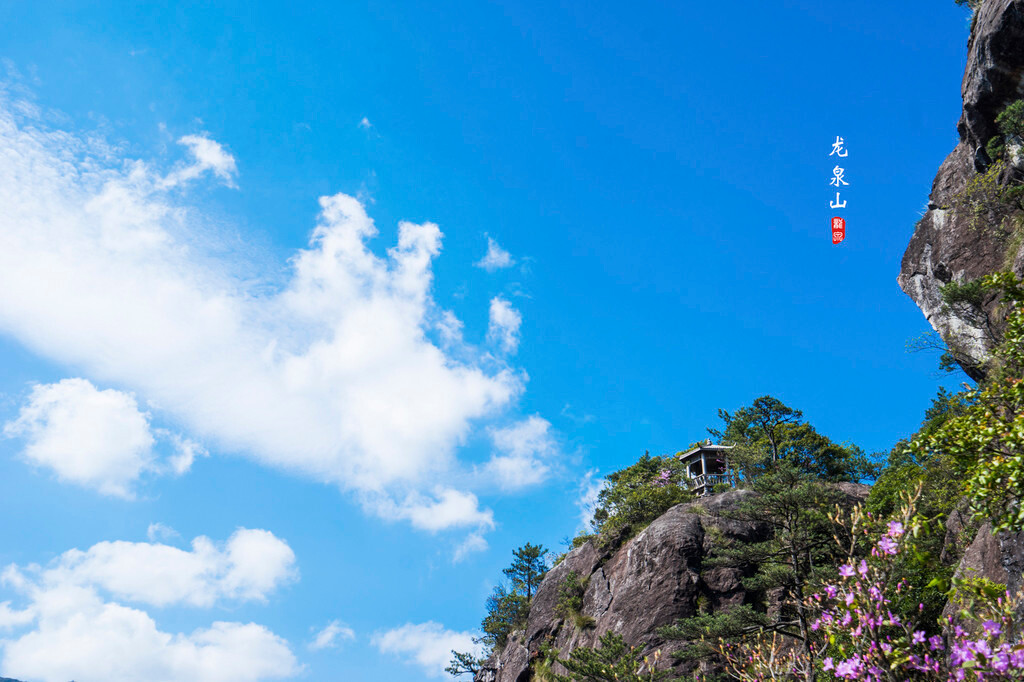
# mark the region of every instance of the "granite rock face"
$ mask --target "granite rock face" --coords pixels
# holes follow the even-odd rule
[[[757,493],[747,490],[734,490],[673,507],[615,551],[602,550],[591,541],[572,551],[546,575],[533,598],[525,630],[513,634],[503,651],[487,660],[473,682],[531,682],[531,665],[544,645],[551,645],[565,659],[576,647],[597,647],[600,637],[610,631],[620,634],[628,645],[642,647],[645,656],[661,650],[658,669],[673,669],[676,675],[687,676],[696,671],[697,663],[674,661],[670,655],[681,643],[666,641],[658,635],[659,628],[707,610],[718,612],[759,598],[745,589],[742,581],[756,570],[754,566],[739,568],[705,566],[705,561],[725,542],[749,543],[768,539],[770,528],[759,522],[739,521],[730,512]],[[556,612],[559,588],[571,570],[587,580],[581,614],[592,619],[594,626],[580,629]],[[864,502],[871,486],[841,482],[835,486],[844,494],[849,505]],[[566,670],[555,664],[555,673],[566,674]]]
[[[973,540],[966,548],[955,572],[955,577],[978,577],[1006,585],[1008,591],[1014,596],[1024,585],[1024,532],[1008,532],[992,533],[991,524],[985,523],[978,530]],[[944,611],[944,615],[956,615],[956,606],[950,603]],[[1017,608],[1018,617],[1024,618],[1024,603]]]
[[[957,127],[960,141],[938,169],[929,198],[928,210],[919,223],[904,255],[898,280],[900,286],[919,306],[931,325],[964,360],[961,364],[969,375],[976,379],[983,378],[985,362],[993,345],[992,334],[944,307],[939,288],[950,281],[967,281],[1007,268],[1024,275],[1024,261],[1019,241],[1010,239],[993,225],[980,227],[971,217],[953,209],[956,195],[989,163],[984,146],[997,132],[995,118],[1006,105],[1024,96],[1024,0],[985,0],[974,19],[968,44],[968,58],[962,85],[963,111]],[[986,303],[986,310],[994,314],[997,301],[992,297]],[[1018,155],[1011,150],[1010,157],[1015,160]]]
[[[515,634],[500,655],[491,658],[475,678],[476,682],[527,682],[530,678],[530,663],[537,655],[541,644],[550,644],[565,656],[575,648],[596,646],[600,637],[610,630],[620,634],[630,645],[643,646],[646,653],[662,650],[661,667],[676,665],[681,674],[685,666],[674,662],[667,656],[676,647],[657,636],[657,629],[698,612],[698,600],[715,610],[742,603],[749,597],[742,584],[742,571],[729,568],[703,569],[703,562],[718,541],[724,538],[750,542],[766,538],[766,529],[759,524],[735,521],[719,515],[752,493],[748,491],[729,491],[701,501],[674,506],[615,552],[603,551],[590,542],[570,552],[544,579],[534,598],[525,632]],[[559,586],[571,570],[588,579],[581,612],[594,620],[594,626],[580,630],[556,614]]]

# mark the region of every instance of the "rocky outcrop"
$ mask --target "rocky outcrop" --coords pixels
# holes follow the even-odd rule
[[[898,281],[900,286],[919,306],[932,326],[962,359],[961,365],[975,380],[984,377],[983,365],[993,345],[993,335],[943,305],[939,287],[952,281],[967,281],[1007,268],[1024,275],[1024,263],[1019,240],[1009,239],[1004,231],[978,225],[966,212],[952,210],[957,196],[971,180],[990,163],[984,146],[997,132],[995,118],[1006,105],[1024,96],[1024,0],[985,0],[974,19],[968,44],[968,59],[962,84],[963,110],[958,126],[960,141],[940,167],[933,184],[926,213],[918,224],[904,256]],[[994,315],[997,302],[994,296],[985,301],[986,312]]]
[[[476,682],[525,682],[530,679],[529,665],[545,643],[565,654],[578,647],[593,647],[608,630],[618,633],[631,645],[643,647],[648,654],[662,649],[661,667],[685,667],[668,656],[675,647],[658,636],[657,629],[698,613],[699,608],[719,609],[746,601],[749,596],[742,584],[743,572],[733,568],[704,568],[703,562],[715,545],[725,539],[749,542],[764,539],[766,530],[762,525],[728,519],[720,513],[753,493],[746,491],[729,491],[702,501],[674,506],[615,552],[600,550],[592,541],[574,550],[547,574],[534,597],[525,631],[515,634],[499,656],[493,657],[476,677]],[[581,629],[559,616],[556,610],[559,587],[571,570],[587,580],[581,613],[593,619],[593,626]]]
[[[1007,589],[1012,595],[1018,593],[1024,585],[1024,532],[1013,533],[1009,532],[992,533],[991,524],[985,523],[978,530],[973,540],[966,548],[954,574],[957,577],[978,577],[1006,585]],[[954,615],[957,608],[952,604],[948,604],[943,615]],[[1018,607],[1018,616],[1024,618],[1024,603]]]
[[[530,682],[531,664],[548,645],[564,659],[579,647],[597,647],[601,636],[610,631],[621,635],[627,644],[640,647],[648,657],[661,650],[657,668],[674,670],[676,675],[689,676],[699,664],[675,660],[671,655],[681,643],[667,641],[658,634],[659,628],[702,612],[718,612],[762,597],[746,590],[742,579],[753,574],[757,567],[738,568],[706,565],[707,559],[727,542],[759,542],[768,538],[769,528],[760,522],[738,520],[731,512],[757,493],[748,490],[734,490],[673,507],[615,551],[603,550],[592,541],[568,553],[562,561],[548,572],[533,598],[525,630],[513,634],[503,650],[486,661],[473,682]],[[593,622],[583,629],[559,614],[557,608],[560,586],[572,570],[586,582],[581,613]],[[863,503],[871,486],[853,483],[835,484],[849,505]],[[554,673],[567,673],[556,663]]]

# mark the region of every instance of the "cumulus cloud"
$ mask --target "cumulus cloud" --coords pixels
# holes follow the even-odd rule
[[[439,623],[429,621],[421,624],[409,623],[375,636],[372,642],[381,653],[403,656],[407,662],[419,665],[429,677],[447,677],[445,670],[451,659],[451,651],[470,652],[478,656],[482,653],[482,646],[474,641],[474,633],[447,630]]]
[[[387,518],[408,520],[416,528],[433,532],[456,527],[475,527],[479,529],[492,529],[494,525],[493,512],[488,509],[481,509],[476,495],[451,488],[438,487],[433,491],[433,495],[411,494],[399,505],[384,498],[379,504],[379,513]]]
[[[239,529],[221,546],[203,535],[192,540],[190,551],[164,544],[120,541],[98,543],[85,551],[74,549],[65,552],[46,568],[8,569],[8,581],[37,583],[45,588],[75,586],[100,588],[116,598],[160,607],[175,604],[208,607],[219,601],[265,601],[270,592],[296,577],[295,556],[288,544],[268,531],[257,529]]]
[[[486,254],[477,262],[474,265],[489,272],[494,272],[500,269],[511,267],[515,262],[510,253],[502,248],[493,238],[487,235],[488,246]]]
[[[51,469],[60,480],[96,490],[103,494],[129,499],[135,498],[134,486],[145,472],[184,474],[190,469],[195,458],[208,455],[200,443],[163,429],[151,429],[149,413],[141,411],[133,395],[112,389],[100,390],[86,379],[72,378],[55,383],[34,386],[17,418],[5,424],[3,432],[6,437],[23,437],[26,442],[23,454],[34,465]],[[153,449],[158,437],[169,442],[174,452],[165,462],[159,461]]]
[[[351,640],[355,639],[355,632],[349,627],[341,623],[337,620],[333,620],[321,630],[317,634],[313,641],[309,645],[309,649],[315,651],[336,647],[343,641]]]
[[[510,426],[501,428],[489,428],[489,434],[496,452],[487,464],[485,470],[503,489],[510,490],[531,486],[543,482],[550,472],[549,462],[557,456],[559,448],[548,421],[537,415],[533,415]]]
[[[133,396],[113,389],[99,390],[85,379],[66,379],[57,383],[35,386],[17,418],[4,426],[4,434],[9,437],[22,436],[26,441],[24,456],[34,464],[52,469],[60,479],[97,490],[103,494],[127,498],[133,497],[132,486],[142,472],[154,467],[153,438],[147,415],[141,412]]]
[[[131,682],[178,682],[185,679],[200,682],[254,681],[294,676],[301,670],[287,643],[263,626],[252,623],[216,622],[187,634],[162,632],[147,612],[111,600],[104,596],[156,605],[184,604],[206,605],[219,598],[257,599],[280,581],[282,558],[288,546],[265,531],[238,531],[221,550],[208,541],[197,537],[191,553],[162,545],[116,542],[98,544],[84,552],[73,550],[64,553],[48,567],[7,567],[3,581],[29,602],[22,610],[12,610],[7,602],[0,606],[0,624],[28,629],[4,640],[2,674],[53,682],[79,678],[84,670],[96,678]],[[265,551],[254,551],[252,544],[262,545]],[[257,564],[267,560],[275,569]]]
[[[500,297],[493,297],[490,303],[488,337],[491,341],[498,344],[505,353],[514,353],[518,347],[520,335],[520,328],[522,320],[521,315],[509,302]]]
[[[185,203],[186,182],[209,173],[225,181],[236,176],[234,160],[222,147],[203,135],[183,138],[195,161],[164,176],[150,163],[120,158],[117,150],[63,131],[49,131],[0,98],[0,292],[0,331],[53,361],[81,368],[91,380],[126,387],[174,418],[206,445],[249,455],[263,463],[357,491],[378,510],[380,496],[411,500],[414,506],[399,514],[411,519],[422,517],[414,491],[440,479],[456,465],[454,451],[469,435],[476,419],[496,417],[521,393],[525,376],[465,346],[451,352],[433,343],[441,316],[432,297],[432,261],[440,253],[442,232],[433,223],[400,223],[397,244],[380,257],[365,246],[378,230],[358,200],[343,194],[321,197],[319,219],[308,246],[290,258],[291,272],[282,282],[273,266],[264,280],[241,257],[228,259],[203,245],[210,221]],[[518,338],[507,313],[495,329],[506,347]],[[459,328],[447,318],[444,329]]]

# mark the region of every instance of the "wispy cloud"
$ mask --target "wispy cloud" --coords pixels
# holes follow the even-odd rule
[[[494,272],[500,269],[511,267],[515,262],[511,254],[500,246],[497,241],[487,235],[488,246],[487,251],[480,261],[476,262],[474,265],[489,272]]]
[[[309,650],[316,651],[337,647],[342,642],[356,639],[354,630],[337,620],[334,620],[329,623],[317,633],[314,639],[308,646]]]
[[[579,521],[578,532],[593,532],[592,522],[598,503],[600,493],[606,485],[606,481],[603,477],[599,477],[596,470],[591,470],[585,475],[580,484],[576,504],[579,511]]]
[[[500,297],[493,297],[490,303],[488,337],[491,341],[498,344],[503,352],[509,354],[515,353],[518,348],[522,318],[521,313],[506,300]]]

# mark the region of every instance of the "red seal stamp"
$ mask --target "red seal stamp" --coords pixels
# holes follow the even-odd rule
[[[843,241],[845,237],[846,227],[845,219],[841,217],[833,217],[831,220],[832,244],[838,244]]]

